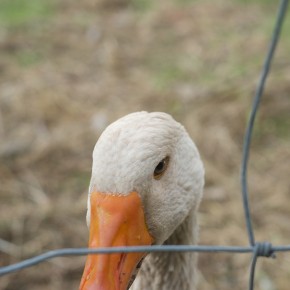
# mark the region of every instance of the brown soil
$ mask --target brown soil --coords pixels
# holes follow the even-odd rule
[[[55,5],[53,13],[46,18],[35,20],[22,26],[0,28],[0,266],[7,265],[51,249],[87,246],[88,235],[85,220],[87,192],[90,175],[92,149],[102,130],[112,121],[130,112],[142,110],[168,112],[185,125],[199,148],[206,167],[206,186],[200,212],[200,245],[248,245],[241,199],[239,177],[243,136],[251,102],[270,36],[276,9],[275,4],[228,1],[165,1],[151,2],[122,0],[86,0],[79,2],[65,0]],[[278,49],[259,114],[253,141],[249,169],[249,182],[251,209],[257,241],[270,241],[276,245],[289,244],[290,234],[289,171],[290,149],[289,121],[290,101],[290,73],[289,56],[290,44],[284,32]],[[0,278],[0,289],[12,290],[19,289],[77,289],[86,257],[66,257],[54,259],[36,266]],[[247,289],[250,256],[245,254],[204,254],[199,255],[199,289]],[[290,278],[290,253],[278,253],[276,259],[259,259],[256,275],[256,289],[283,290],[289,289]]]

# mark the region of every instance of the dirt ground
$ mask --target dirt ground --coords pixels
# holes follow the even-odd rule
[[[248,245],[241,199],[239,179],[243,136],[254,92],[270,37],[277,9],[275,1],[206,1],[174,0],[166,1],[124,0],[44,1],[3,0],[0,6],[0,95],[0,267],[52,249],[87,246],[88,235],[85,220],[87,192],[91,167],[91,156],[94,145],[102,131],[110,122],[130,112],[142,110],[168,112],[185,125],[199,149],[206,167],[206,184],[200,212],[200,245]],[[290,140],[289,130],[290,124],[290,42],[289,38],[290,18],[288,14],[255,128],[249,167],[249,182],[251,209],[257,241],[270,241],[276,245],[289,244],[290,234],[290,184],[289,180]],[[30,268],[0,278],[0,289],[10,290],[23,289],[77,289],[86,257],[57,258]],[[247,290],[250,256],[243,254],[203,254],[199,256],[199,289]],[[290,253],[278,253],[276,259],[259,259],[256,274],[256,290],[288,290],[290,282]],[[13,1],[25,12],[20,13],[18,7],[11,7]]]

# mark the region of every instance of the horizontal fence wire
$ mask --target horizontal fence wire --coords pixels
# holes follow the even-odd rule
[[[248,237],[250,246],[230,246],[180,245],[141,246],[125,247],[95,248],[70,248],[53,250],[33,257],[11,265],[0,267],[0,276],[2,276],[35,265],[53,258],[65,256],[77,256],[91,254],[105,254],[142,252],[146,253],[159,252],[215,252],[248,254],[252,253],[252,260],[249,278],[249,290],[254,290],[254,280],[256,264],[258,257],[274,257],[275,252],[279,252],[290,251],[290,245],[276,246],[272,246],[270,242],[257,243],[255,240],[249,203],[249,197],[247,181],[248,163],[250,152],[250,147],[255,119],[261,100],[270,67],[279,38],[282,26],[286,13],[288,4],[288,0],[281,0],[279,7],[275,26],[260,78],[255,95],[253,100],[252,109],[244,138],[241,172],[241,177],[242,197]]]
[[[140,252],[144,253],[163,252],[200,252],[233,253],[238,253],[243,254],[252,253],[256,250],[255,247],[233,246],[210,246],[198,245],[194,246],[188,245],[161,245],[159,246],[132,246],[120,247],[98,248],[68,248],[53,250],[20,262],[18,263],[3,267],[0,268],[0,276],[2,276],[25,268],[30,267],[53,258],[59,257],[70,256],[79,256],[91,254],[103,254],[126,253],[133,253]],[[271,246],[271,251],[278,252],[290,251],[290,244],[285,246]]]

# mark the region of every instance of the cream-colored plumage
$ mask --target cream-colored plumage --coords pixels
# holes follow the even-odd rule
[[[144,209],[146,222],[148,229],[156,244],[196,244],[198,235],[197,216],[198,207],[201,199],[204,182],[204,168],[197,149],[182,125],[174,120],[170,115],[163,113],[138,112],[127,115],[108,126],[99,139],[94,148],[92,174],[89,192],[97,191],[110,194],[125,195],[135,191],[140,195]],[[195,278],[196,255],[192,253],[152,253],[145,258],[135,281],[130,289],[135,290],[186,290],[195,289],[196,277]],[[167,156],[169,157],[169,165],[160,180],[153,177],[154,170],[160,161]],[[90,223],[90,198],[88,204],[87,222]]]

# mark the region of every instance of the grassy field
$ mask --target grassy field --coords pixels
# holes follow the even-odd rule
[[[130,0],[85,0],[81,1],[23,0],[0,0],[0,267],[48,250],[65,247],[83,247],[87,245],[88,233],[85,222],[87,190],[90,177],[92,149],[102,131],[110,122],[130,112],[142,110],[168,112],[185,125],[200,150],[206,169],[206,186],[200,212],[200,244],[213,245],[247,245],[239,181],[242,141],[253,95],[258,79],[276,15],[277,1],[250,1]],[[277,245],[290,243],[290,205],[289,201],[290,119],[290,41],[289,37],[290,19],[288,14],[268,82],[255,129],[249,169],[249,181],[251,208],[257,241],[267,240]],[[86,257],[56,258],[32,268],[0,278],[0,290],[77,289]],[[247,289],[250,255],[199,254],[199,289]],[[274,260],[259,259],[256,277],[256,290],[288,290],[290,281],[290,253],[282,253]]]

